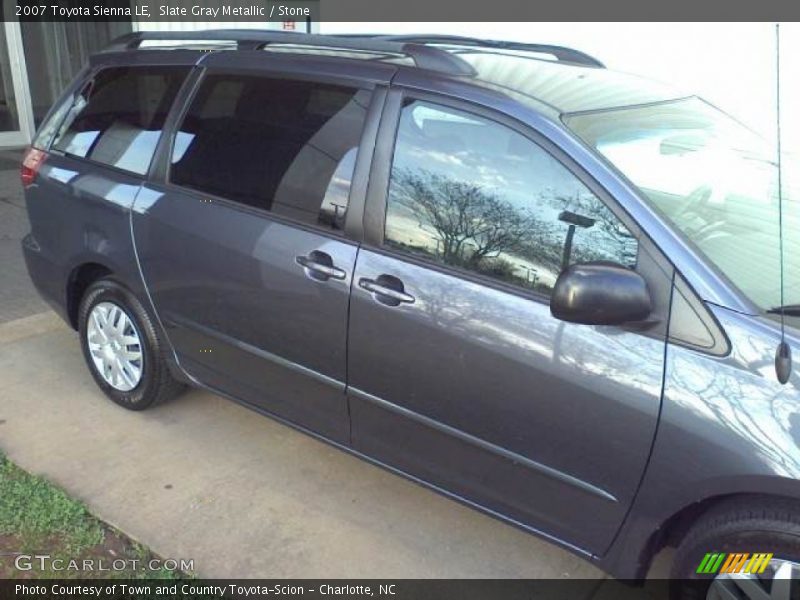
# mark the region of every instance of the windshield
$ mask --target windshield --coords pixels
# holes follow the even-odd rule
[[[728,116],[699,99],[694,98],[653,105],[569,115],[563,121],[581,138],[595,148],[633,182],[665,217],[758,306],[765,310],[781,305],[780,286],[778,184],[775,151],[761,138]],[[785,304],[800,304],[800,211],[797,170],[790,157],[784,155],[783,167],[785,294]]]

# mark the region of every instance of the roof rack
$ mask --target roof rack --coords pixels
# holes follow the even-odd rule
[[[410,56],[417,67],[458,75],[475,76],[475,71],[466,61],[447,51],[410,40],[406,41],[385,39],[375,36],[352,37],[250,29],[221,29],[217,30],[183,31],[139,31],[123,35],[112,41],[105,51],[122,51],[138,49],[143,42],[152,40],[198,42],[209,41],[229,41],[237,43],[237,48],[241,50],[256,50],[272,44],[294,44],[324,48],[362,50]]]
[[[604,64],[595,58],[583,52],[571,48],[554,45],[525,43],[496,40],[487,40],[476,38],[446,35],[415,35],[375,35],[373,39],[402,43],[436,44],[519,51],[541,53],[552,55],[559,61],[600,68],[605,68]]]

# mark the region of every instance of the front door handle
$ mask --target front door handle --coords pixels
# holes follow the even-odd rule
[[[295,260],[298,265],[302,266],[309,277],[317,281],[326,281],[330,279],[339,280],[345,280],[347,273],[343,270],[334,266],[332,258],[327,253],[316,250],[311,252],[308,256],[297,256]]]
[[[402,303],[414,303],[415,299],[413,296],[405,292],[403,282],[396,277],[389,275],[383,274],[374,279],[364,278],[360,278],[358,284],[361,288],[371,293],[374,299],[379,302],[388,306],[398,306]]]

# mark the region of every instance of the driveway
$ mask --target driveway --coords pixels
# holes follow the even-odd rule
[[[20,245],[21,240],[30,230],[28,223],[20,181],[19,166],[21,159],[21,151],[0,150],[0,323],[35,314],[47,310],[47,305],[36,294],[27,273]]]

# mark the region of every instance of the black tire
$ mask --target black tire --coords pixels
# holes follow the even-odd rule
[[[775,560],[787,560],[800,563],[800,502],[778,498],[743,497],[724,502],[710,510],[699,518],[678,547],[672,564],[670,595],[673,600],[688,600],[705,598],[715,574],[698,574],[697,570],[706,553],[773,553]],[[764,581],[763,585],[769,590],[771,581]],[[793,594],[799,594],[800,590],[793,588]],[[769,572],[762,577],[768,579]],[[800,583],[793,580],[793,585]]]
[[[89,286],[83,296],[78,310],[78,322],[82,351],[89,370],[98,386],[112,401],[129,410],[143,410],[173,398],[185,389],[185,385],[172,377],[164,356],[166,348],[153,321],[139,300],[122,284],[111,278],[104,278],[96,281]],[[110,302],[122,309],[135,326],[140,338],[142,355],[141,377],[137,385],[128,391],[122,391],[111,386],[99,372],[92,359],[87,338],[87,320],[93,308],[101,302]]]

